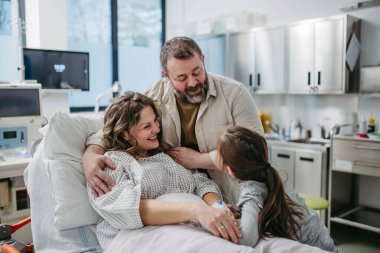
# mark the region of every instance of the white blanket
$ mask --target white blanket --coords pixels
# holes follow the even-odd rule
[[[261,240],[258,244],[255,249],[247,246],[238,245],[212,235],[199,228],[189,225],[168,225],[166,226],[150,226],[136,230],[122,231],[119,233],[105,253],[121,252],[126,253],[130,252],[137,253],[152,253],[157,252],[172,253],[189,253],[204,252],[209,253],[213,252],[224,253],[246,253],[250,252],[269,253],[319,253],[326,252],[318,248],[302,244],[296,241],[280,238],[273,238],[266,240]]]

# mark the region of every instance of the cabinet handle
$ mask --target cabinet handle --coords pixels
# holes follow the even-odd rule
[[[279,154],[281,153],[277,154],[277,157],[281,158],[290,159],[290,155],[284,154]]]
[[[318,85],[321,85],[321,71],[318,71]]]
[[[353,148],[356,149],[360,149],[371,150],[380,151],[380,147],[374,147],[362,145],[353,145]]]
[[[359,161],[355,161],[354,164],[360,166],[372,167],[376,168],[380,168],[380,165],[378,164],[371,163]]]
[[[308,72],[308,86],[310,86],[311,82],[311,72]]]
[[[252,87],[252,74],[250,74],[249,77],[249,86]]]
[[[257,76],[257,85],[260,86],[261,85],[260,80],[260,73],[258,73]]]
[[[300,157],[300,161],[314,162],[314,158]]]

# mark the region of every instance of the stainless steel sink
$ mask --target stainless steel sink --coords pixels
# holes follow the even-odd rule
[[[304,139],[298,139],[294,140],[287,140],[287,142],[301,143],[305,144],[309,144],[320,145],[324,146],[330,143],[329,140],[322,140],[318,141],[320,140]]]

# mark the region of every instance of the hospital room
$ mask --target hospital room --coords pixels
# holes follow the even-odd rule
[[[380,253],[380,0],[50,0],[0,0],[0,252],[180,252],[271,252],[275,253],[298,252]]]

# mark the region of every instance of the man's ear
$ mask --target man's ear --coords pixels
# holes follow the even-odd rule
[[[168,78],[168,74],[163,70],[161,70],[162,75],[166,78]]]

